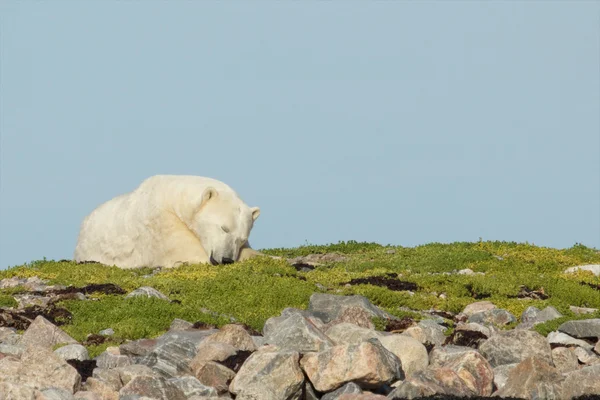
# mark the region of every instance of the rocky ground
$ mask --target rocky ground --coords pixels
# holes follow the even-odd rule
[[[588,399],[600,398],[600,318],[567,321],[545,337],[532,329],[535,325],[562,317],[551,305],[542,309],[529,307],[518,317],[488,301],[474,301],[458,313],[423,310],[421,321],[392,316],[361,295],[312,294],[307,309],[289,308],[267,320],[261,333],[239,322],[217,327],[174,318],[169,330],[158,337],[124,341],[91,358],[85,345],[105,340],[115,334],[110,328],[88,336],[85,342],[76,340],[54,323],[61,319],[60,310],[51,305],[62,299],[85,299],[86,292],[120,290],[115,286],[72,288],[46,286],[42,280],[32,277],[0,280],[0,288],[21,286],[29,288],[29,293],[17,295],[18,307],[2,309],[0,317],[0,400],[146,399],[185,400],[217,399],[260,400],[298,399],[347,400],[450,398]],[[169,301],[167,296],[150,287],[141,287],[126,296],[147,296]],[[572,307],[574,313],[592,313],[598,310]],[[376,329],[375,321],[385,321],[385,330]],[[527,296],[544,296],[543,292],[528,291]],[[592,273],[600,275],[600,266],[591,266]],[[313,268],[309,262],[301,268]]]

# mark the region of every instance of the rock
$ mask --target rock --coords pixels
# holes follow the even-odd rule
[[[97,394],[90,391],[79,391],[74,394],[74,399],[77,400],[103,400],[100,395]],[[122,398],[118,400],[123,400],[123,398]]]
[[[52,298],[43,296],[28,294],[23,294],[21,295],[17,295],[13,296],[17,303],[17,308],[22,309],[29,307],[38,306],[43,308],[47,307]]]
[[[202,342],[199,346],[196,354],[190,363],[191,371],[196,375],[197,370],[203,366],[207,361],[216,361],[221,362],[237,354],[237,350],[232,345],[218,342]]]
[[[505,386],[506,382],[507,382],[510,371],[518,365],[518,363],[513,363],[511,364],[504,364],[493,368],[494,378],[494,384],[498,390]]]
[[[290,400],[299,398],[304,382],[304,375],[298,366],[299,356],[298,352],[286,350],[280,351],[274,346],[268,346],[250,355],[230,384],[230,392],[236,395],[236,400],[267,399],[275,399]]]
[[[219,394],[228,392],[231,381],[236,376],[235,372],[220,363],[212,361],[203,362],[199,367],[194,369],[194,375],[198,380],[202,384],[215,389]]]
[[[432,349],[429,355],[429,365],[432,367],[440,367],[447,364],[456,359],[462,358],[465,354],[474,352],[478,354],[478,351],[466,346],[446,345],[448,346],[437,346]]]
[[[552,349],[552,357],[554,365],[559,372],[564,373],[572,371],[578,369],[579,365],[577,356],[569,348],[565,347],[559,347]]]
[[[514,397],[526,399],[561,399],[561,384],[564,379],[562,375],[558,370],[547,363],[545,359],[541,359],[536,357],[527,357],[509,372],[507,382],[496,394],[501,397]]]
[[[25,346],[30,345],[34,345],[40,347],[45,347],[50,348],[59,344],[77,344],[78,342],[62,330],[40,315],[36,317],[24,333],[20,341],[20,344]]]
[[[389,335],[377,338],[384,347],[400,359],[403,371],[407,376],[417,371],[424,370],[429,365],[429,357],[426,347],[420,342],[412,337],[401,335]]]
[[[446,328],[440,325],[433,321],[429,320],[422,320],[416,326],[410,327],[400,334],[410,336],[418,340],[423,344],[441,345],[445,342],[446,338],[445,334]]]
[[[563,272],[568,273],[573,273],[579,271],[588,271],[592,272],[595,276],[600,276],[600,264],[589,264],[591,265],[586,265],[576,266],[568,268]]]
[[[325,330],[330,327],[342,323],[350,323],[356,325],[360,327],[369,329],[374,330],[375,326],[372,320],[372,315],[360,307],[350,306],[351,307],[344,308],[335,319],[330,322]]]
[[[350,323],[341,323],[336,325],[331,326],[325,333],[336,345],[343,344],[357,344],[366,340],[374,338],[376,339],[383,336],[382,332],[360,327]]]
[[[502,309],[495,308],[490,310],[480,312],[472,314],[468,319],[468,323],[476,323],[484,325],[491,325],[495,326],[500,327],[516,322],[516,317],[512,314],[506,310]]]
[[[174,385],[182,391],[187,398],[193,395],[202,396],[210,396],[217,397],[217,392],[214,388],[203,385],[199,380],[194,377],[190,376],[182,376],[184,377],[172,378],[167,381]]]
[[[600,358],[590,350],[582,347],[576,347],[571,350],[577,358],[582,364],[586,364],[588,365],[595,364],[600,362]]]
[[[488,301],[481,301],[479,302],[475,302],[468,305],[465,308],[462,312],[462,314],[464,314],[468,317],[476,313],[482,312],[498,308],[494,305],[494,304]]]
[[[99,355],[95,359],[97,364],[96,364],[98,368],[104,368],[108,369],[126,366],[132,364],[132,361],[130,357],[125,355],[118,355],[112,354],[107,351],[105,351]]]
[[[184,339],[171,336],[165,340],[161,340],[151,353],[141,359],[138,363],[150,367],[157,372],[164,378],[170,378],[185,374],[191,374],[190,364],[197,351],[196,343]]]
[[[371,388],[390,383],[397,379],[403,379],[404,375],[400,359],[386,349],[376,340],[370,340],[358,344],[338,345],[318,353],[308,353],[302,358],[300,365],[317,391],[326,392],[334,390],[351,381],[364,388]]]
[[[73,393],[65,389],[57,388],[52,387],[47,389],[41,390],[41,394],[43,395],[43,400],[73,400],[74,398]]]
[[[114,335],[115,332],[114,331],[112,328],[109,328],[99,331],[99,335],[106,336],[110,336]]]
[[[48,348],[42,347],[28,346],[22,356],[20,361],[9,358],[4,358],[0,360],[0,382],[10,382],[16,384],[26,385],[36,389],[43,389],[50,386],[58,388],[63,388],[73,393],[78,390],[81,382],[81,377],[75,369],[64,360],[57,356],[53,351]]]
[[[113,369],[95,368],[92,373],[92,378],[102,382],[109,388],[113,391],[117,392],[123,387],[123,383],[121,379],[119,371],[117,369]],[[89,388],[86,389],[90,390]]]
[[[451,395],[459,397],[471,397],[473,393],[455,371],[448,368],[429,368],[422,371],[418,371],[399,384],[397,388],[388,395],[388,399],[395,400],[413,399],[427,396],[442,395]]]
[[[294,313],[290,315],[270,318],[266,321],[263,329],[263,333],[267,343],[277,345],[278,347],[303,353],[311,351],[320,351],[333,346],[335,344],[311,322],[302,315],[298,313]]]
[[[362,309],[369,315],[373,317],[390,318],[389,315],[372,304],[366,297],[358,295],[346,296],[318,293],[313,293],[310,298],[309,302],[308,311],[317,317],[321,319],[324,323],[328,323],[338,318],[347,308],[354,307]]]
[[[17,329],[5,327],[0,327],[0,343],[12,345],[15,345],[19,343],[21,339],[22,335],[18,334],[16,330]]]
[[[73,360],[73,359],[81,361],[88,360],[90,359],[87,349],[83,346],[79,344],[71,344],[59,348],[54,351],[58,356],[65,360]]]
[[[350,382],[335,390],[326,394],[320,400],[339,400],[339,397],[344,394],[362,394],[362,390],[359,386],[352,382]]]
[[[20,358],[23,353],[25,350],[25,346],[21,345],[16,345],[0,343],[0,353],[4,354],[5,355],[11,355]]]
[[[595,339],[600,337],[600,317],[595,319],[577,320],[568,321],[562,324],[558,327],[558,331],[566,333],[573,337],[580,338],[593,338]]]
[[[186,400],[186,397],[182,390],[162,377],[136,376],[123,387],[119,392],[120,396],[131,395],[135,395],[146,396],[153,399],[160,400]]]
[[[594,313],[599,310],[595,308],[590,308],[580,307],[570,306],[569,308],[573,313],[578,314],[587,314]]]
[[[550,365],[552,362],[551,349],[545,337],[536,332],[527,330],[512,330],[499,333],[493,336],[480,345],[479,350],[482,354],[490,363],[494,367],[504,364],[518,363],[531,356],[537,356]]]
[[[159,377],[160,375],[155,371],[151,368],[147,366],[139,364],[132,365],[120,367],[113,370],[118,373],[122,385],[126,385],[128,383],[133,379],[138,376],[147,377]]]
[[[39,390],[26,386],[20,385],[13,383],[0,381],[0,400],[37,400],[43,395]]]
[[[181,331],[191,329],[193,328],[193,324],[190,322],[181,319],[175,318],[172,322],[169,329],[171,331]]]
[[[157,290],[151,287],[145,286],[137,289],[125,296],[125,298],[129,298],[141,296],[148,297],[148,298],[152,297],[168,301],[170,301],[170,299],[166,296]]]
[[[555,331],[548,333],[547,338],[548,342],[552,345],[573,346],[577,346],[592,350],[593,346],[584,340],[576,339],[562,332]]]
[[[231,344],[235,349],[246,351],[255,351],[256,349],[254,342],[249,334],[241,325],[233,324],[223,325],[218,332],[209,336],[204,340],[207,342],[217,342]]]
[[[343,394],[339,396],[338,400],[385,400],[389,399],[385,396],[366,392],[359,394]]]
[[[486,326],[476,323],[465,323],[459,322],[456,326],[453,334],[451,337],[451,343],[455,345],[477,348],[481,343],[490,337],[497,330],[490,326]]]
[[[119,346],[120,351],[122,355],[137,356],[145,356],[149,354],[153,351],[157,344],[157,339],[138,339],[140,340],[131,341],[123,344]]]
[[[571,372],[567,374],[562,386],[562,394],[564,399],[573,399],[584,396],[600,395],[600,379],[597,378],[600,376],[600,364],[589,366]]]
[[[594,348],[595,353],[600,355],[600,338],[598,338],[598,340]]]
[[[549,306],[540,311],[537,307],[530,306],[522,313],[521,318],[521,323],[515,328],[520,329],[529,329],[535,325],[541,323],[558,318],[562,317],[562,314],[557,311],[553,306]]]
[[[468,388],[475,394],[479,396],[490,396],[492,393],[494,377],[493,369],[487,360],[477,352],[473,351],[471,352],[465,352],[443,365],[444,368],[448,368],[456,372],[458,376],[462,379]]]
[[[119,400],[119,395],[118,391],[113,390],[110,385],[96,378],[91,377],[86,380],[85,386],[87,390],[92,392],[98,394],[102,400]]]

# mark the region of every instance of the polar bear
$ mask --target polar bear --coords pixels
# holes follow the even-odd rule
[[[211,178],[185,175],[156,175],[145,180],[132,192],[118,196],[102,204],[86,217],[81,224],[74,256],[75,262],[93,261],[122,268],[153,267],[172,267],[185,263],[228,264],[263,254],[252,249],[247,241],[254,223],[260,214],[260,207],[250,207],[243,202],[234,190],[224,183]]]

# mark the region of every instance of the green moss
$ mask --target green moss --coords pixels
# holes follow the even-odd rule
[[[84,341],[88,335],[110,327],[115,330],[115,337],[106,343],[88,348],[91,353],[97,354],[109,345],[117,345],[119,340],[158,336],[166,331],[175,317],[194,322],[199,321],[218,326],[229,323],[231,317],[260,331],[266,319],[280,314],[285,307],[306,308],[312,293],[322,291],[324,286],[331,293],[363,295],[392,315],[420,319],[420,314],[403,312],[400,307],[416,310],[433,309],[461,312],[467,304],[481,300],[488,300],[519,317],[528,306],[543,308],[551,304],[567,317],[560,320],[580,318],[569,313],[569,305],[600,308],[600,292],[594,288],[600,284],[600,278],[589,273],[563,274],[566,267],[600,262],[600,251],[579,245],[563,250],[539,247],[527,243],[501,242],[460,242],[447,244],[433,243],[411,248],[349,241],[325,246],[308,245],[293,249],[266,249],[265,254],[293,257],[313,253],[335,252],[346,256],[348,260],[321,266],[310,272],[298,272],[284,261],[261,257],[225,266],[199,265],[186,265],[149,276],[150,269],[124,269],[96,264],[80,264],[42,260],[0,271],[0,278],[37,276],[54,284],[81,286],[93,283],[113,283],[129,291],[141,286],[152,286],[169,297],[173,302],[144,298],[126,299],[122,296],[96,294],[88,301],[65,301],[59,304],[73,313],[73,321],[61,327],[79,341]],[[368,284],[346,285],[351,279],[386,275],[394,272],[403,281],[415,283],[419,288],[413,292],[397,291]],[[543,290],[550,297],[545,300],[516,298],[522,284],[533,290]],[[0,307],[16,306],[12,295],[23,288],[12,288],[0,291]],[[545,332],[558,326],[558,321],[536,326],[536,330]],[[486,275],[458,275],[452,272],[468,268]],[[384,321],[373,321],[379,329],[385,329]]]
[[[582,320],[596,318],[600,318],[600,311],[594,313],[577,315],[579,314],[568,313],[570,314],[547,322],[535,325],[533,329],[544,336],[547,336],[549,333],[557,330],[559,326],[568,321],[573,320]]]

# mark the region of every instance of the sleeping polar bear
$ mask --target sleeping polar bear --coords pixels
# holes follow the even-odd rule
[[[117,197],[101,205],[83,220],[74,254],[75,262],[94,261],[123,268],[152,267],[160,266],[171,267],[184,263],[195,263],[228,264],[262,254],[252,249],[248,242],[249,233],[260,213],[259,207],[248,207],[229,186],[217,180],[205,177],[172,175],[157,175],[147,179],[131,192]]]

